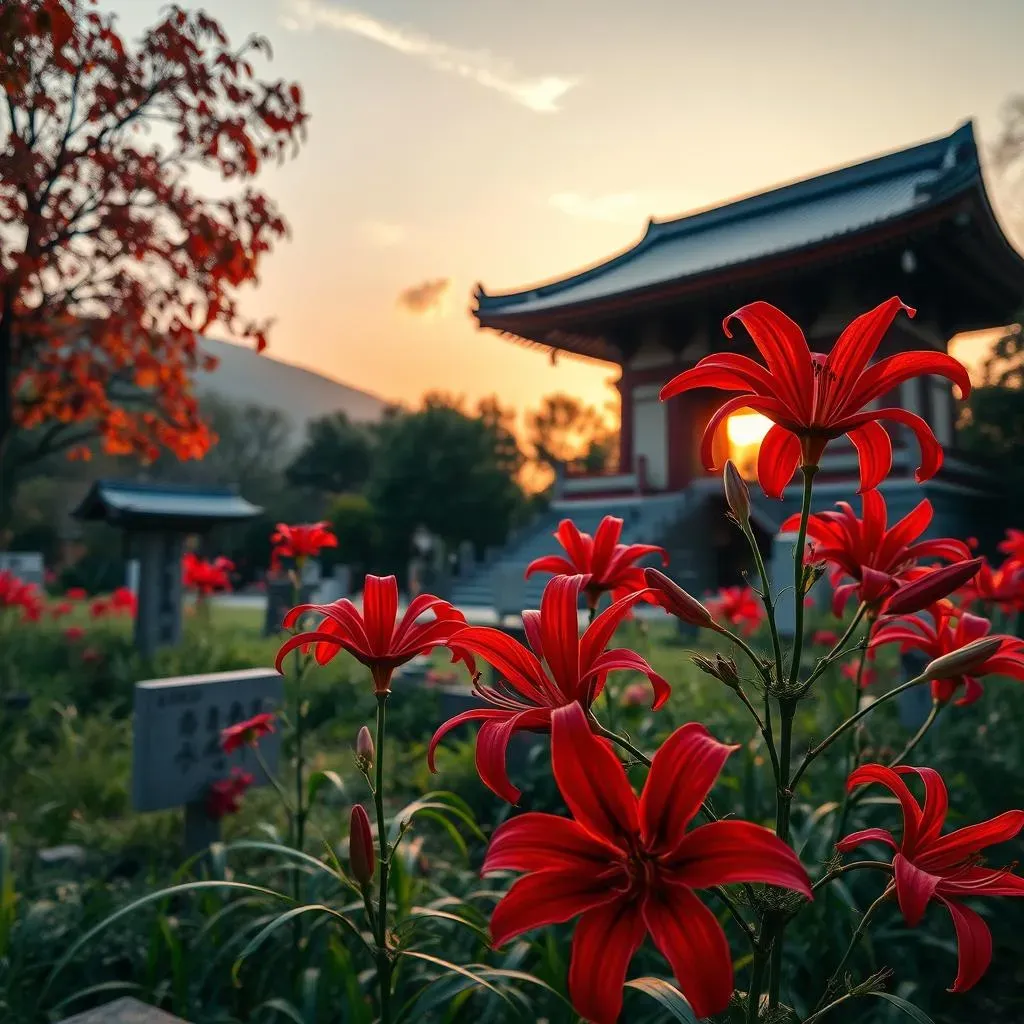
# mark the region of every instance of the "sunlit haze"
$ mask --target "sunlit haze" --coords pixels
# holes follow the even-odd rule
[[[680,3],[676,0],[433,0],[367,0],[361,5],[318,0],[206,0],[200,5],[223,21],[234,41],[256,31],[271,37],[275,57],[269,73],[301,81],[311,115],[308,143],[295,161],[267,171],[260,182],[279,202],[292,226],[292,238],[267,259],[260,285],[245,297],[245,312],[276,318],[269,353],[388,398],[414,402],[429,388],[477,397],[493,393],[520,411],[551,391],[565,390],[603,406],[616,368],[533,352],[475,327],[469,311],[476,281],[493,291],[516,289],[596,262],[637,239],[648,216],[676,214],[948,132],[968,116],[976,119],[982,144],[995,138],[1002,103],[1024,84],[1019,62],[1024,16],[1021,0],[987,0],[979,5],[906,0]],[[107,0],[130,36],[156,18],[166,0]]]

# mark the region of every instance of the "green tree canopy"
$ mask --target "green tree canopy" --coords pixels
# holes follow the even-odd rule
[[[305,443],[286,471],[287,478],[293,485],[335,494],[358,490],[365,484],[369,476],[374,444],[371,428],[352,422],[344,412],[337,413],[310,421],[307,426]]]

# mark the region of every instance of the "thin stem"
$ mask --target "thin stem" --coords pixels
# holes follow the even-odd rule
[[[851,622],[844,633],[830,651],[817,664],[800,690],[799,696],[803,697],[818,678],[833,662],[838,655],[842,653],[843,649],[868,609],[867,604],[861,603]]]
[[[851,871],[866,869],[880,870],[891,874],[893,869],[890,863],[882,861],[865,861],[853,862],[834,868],[812,884],[812,891],[816,891],[828,884],[835,879]]]
[[[861,919],[842,958],[826,984],[824,992],[816,1005],[815,1010],[821,1008],[836,983],[839,979],[842,971],[866,930],[868,924],[875,912],[889,897],[892,891],[891,884],[883,892],[867,909]]]
[[[795,634],[789,677],[790,689],[795,683],[799,672],[803,643],[804,599],[803,586],[806,537],[816,466],[803,466],[803,486],[800,519],[794,555]],[[784,842],[788,842],[791,805],[795,782],[790,780],[792,753],[793,724],[799,696],[779,698],[780,721],[779,766],[777,790],[776,835]],[[769,1008],[779,1005],[783,964],[785,920],[777,924],[772,940],[768,994]]]
[[[772,639],[774,657],[776,668],[776,679],[781,680],[783,668],[783,661],[781,643],[775,619],[770,580],[767,569],[749,523],[742,528],[751,548],[762,585],[762,600],[765,606],[767,619]]]
[[[794,684],[799,672],[803,642],[804,598],[803,588],[805,547],[814,476],[817,471],[817,466],[803,466],[802,470],[803,476],[803,491],[800,520],[794,554],[794,581],[795,625],[794,642],[789,677],[790,684]]]
[[[913,687],[928,681],[927,675],[921,675],[879,696],[874,702],[862,708],[841,725],[809,752],[793,777],[791,787],[795,787],[797,783],[812,762],[826,749],[857,722],[879,706]]]
[[[899,755],[889,764],[890,768],[900,765],[919,744],[934,723],[945,704],[939,701],[933,701],[932,707],[924,722],[912,738],[908,742]]]
[[[741,686],[736,686],[735,691],[756,722],[767,747],[777,787],[780,783],[781,771],[777,754],[768,729],[761,717]]]
[[[594,719],[592,719],[592,725],[598,734],[621,747],[629,753],[637,760],[649,767],[651,764],[651,758],[636,747],[626,738],[606,728]]]
[[[845,769],[843,777],[844,783],[843,796],[833,835],[833,844],[843,835],[852,806],[850,789],[844,784],[856,767],[860,758],[859,732],[854,732],[847,756]],[[865,646],[858,663],[858,667],[853,683],[852,713],[856,713],[860,706],[863,676],[867,659],[868,646]],[[868,645],[876,621],[873,617],[869,624],[867,637]]]
[[[844,1003],[852,1000],[856,996],[852,993],[847,993],[819,1010],[815,1012],[804,1020],[804,1024],[815,1024],[830,1012]]]
[[[756,942],[756,938],[753,927],[744,919],[738,907],[726,891],[723,886],[715,886],[712,890],[724,904],[731,915],[744,932],[749,941],[753,944]]]
[[[389,692],[377,693],[376,750],[376,781],[374,793],[378,832],[378,841],[380,868],[376,942],[377,946],[378,982],[380,996],[381,1024],[390,1024],[391,966],[390,953],[387,946],[387,916],[389,857],[384,801],[384,776],[386,709]]]
[[[754,666],[761,678],[767,682],[770,680],[770,675],[767,670],[763,661],[757,654],[741,637],[725,627],[721,626],[717,626],[716,631],[727,638],[742,650]]]

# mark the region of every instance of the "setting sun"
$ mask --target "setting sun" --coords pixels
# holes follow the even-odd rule
[[[733,414],[726,420],[726,431],[729,447],[729,456],[745,478],[752,479],[756,478],[756,460],[761,441],[772,425],[771,420],[759,413],[747,411]]]

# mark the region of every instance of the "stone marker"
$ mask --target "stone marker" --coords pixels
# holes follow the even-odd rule
[[[525,593],[525,584],[522,567],[499,565],[496,569],[494,575],[493,596],[495,610],[500,621],[507,615],[519,616],[524,609]]]
[[[0,552],[0,572],[6,571],[11,573],[24,583],[33,585],[42,588],[44,584],[44,577],[45,573],[43,555],[39,552]]]
[[[304,584],[299,588],[298,601],[295,600],[295,591],[291,579],[287,576],[273,578],[268,575],[266,591],[267,597],[266,613],[263,630],[263,636],[276,635],[282,628],[283,619],[287,612],[296,604],[311,603],[316,586],[312,584]]]
[[[769,574],[773,594],[776,598],[775,612],[776,626],[781,637],[793,638],[795,630],[795,600],[793,590],[793,552],[797,537],[796,532],[778,533],[773,540],[769,568]]]
[[[235,766],[253,774],[256,786],[270,784],[253,751],[246,746],[226,756],[220,746],[221,730],[263,712],[279,709],[283,704],[283,678],[272,669],[250,669],[209,674],[148,680],[136,684],[134,694],[133,741],[133,804],[135,811],[152,811],[182,806],[186,808],[185,847],[187,856],[197,852],[219,838],[219,824],[206,816],[206,802],[210,784],[228,777]],[[260,753],[269,769],[275,772],[280,748],[280,730],[260,739]]]
[[[184,1020],[130,997],[125,997],[65,1019],[60,1024],[189,1024]]]

